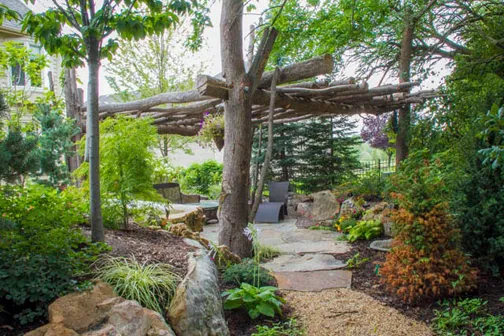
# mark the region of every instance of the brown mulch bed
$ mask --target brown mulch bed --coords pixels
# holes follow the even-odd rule
[[[346,257],[350,257],[359,252],[361,258],[368,258],[370,260],[356,269],[352,269],[353,276],[352,281],[352,288],[365,293],[385,304],[395,308],[405,315],[413,319],[430,323],[434,315],[434,311],[438,306],[437,302],[430,301],[412,305],[405,303],[397,297],[388,292],[383,284],[380,284],[380,278],[376,274],[376,265],[385,261],[386,257],[386,252],[377,251],[369,248],[371,241],[359,241],[351,243],[352,249]],[[463,297],[478,297],[488,301],[487,308],[491,313],[498,313],[502,314],[504,310],[504,303],[499,301],[499,298],[504,297],[504,279],[493,277],[486,275],[480,275],[478,282],[478,288],[473,292]],[[377,239],[386,239],[385,236]]]
[[[111,255],[128,257],[133,256],[141,263],[163,263],[171,265],[176,273],[183,277],[187,272],[187,253],[196,249],[184,243],[183,238],[174,236],[163,230],[154,230],[137,226],[133,226],[130,230],[106,230],[105,235],[106,243],[112,247]],[[90,236],[90,229],[84,226],[83,231],[85,235]]]

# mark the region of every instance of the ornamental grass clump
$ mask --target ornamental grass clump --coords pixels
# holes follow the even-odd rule
[[[392,243],[392,249],[387,255],[386,261],[380,269],[380,274],[388,289],[399,296],[405,301],[410,303],[426,299],[435,299],[458,294],[473,289],[476,284],[476,270],[470,266],[468,260],[460,249],[460,234],[452,217],[449,213],[447,203],[443,201],[444,191],[443,170],[439,162],[431,162],[426,159],[415,165],[411,162],[406,163],[397,182],[404,182],[397,187],[401,194],[391,194],[398,201],[400,208],[392,216],[397,232]],[[405,179],[411,183],[405,183]]]
[[[97,265],[96,277],[111,285],[117,294],[126,299],[136,301],[146,308],[156,311],[163,315],[166,307],[168,306],[175,292],[177,284],[180,280],[180,277],[172,271],[172,266],[165,264],[151,264],[139,263],[134,257],[130,258],[118,257],[107,257]]]

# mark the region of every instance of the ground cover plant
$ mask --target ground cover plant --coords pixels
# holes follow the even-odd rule
[[[138,262],[134,257],[130,258],[118,257],[107,257],[97,263],[96,277],[111,285],[116,293],[126,299],[136,301],[146,308],[156,311],[163,315],[173,296],[178,282],[180,281],[180,277],[174,273],[171,265],[154,263],[149,264]]]
[[[0,277],[0,302],[8,312],[22,323],[28,323],[47,314],[47,306],[60,295],[76,290],[79,285],[79,276],[89,273],[89,266],[106,247],[102,244],[92,244],[83,236],[75,225],[84,221],[84,217],[78,205],[79,200],[70,193],[62,192],[52,188],[35,184],[29,184],[24,188],[17,186],[4,186],[0,188],[3,196],[0,200]]]
[[[238,286],[242,283],[247,283],[251,284],[255,283],[259,286],[266,286],[274,284],[274,278],[270,275],[268,271],[261,267],[258,272],[254,261],[250,259],[244,259],[241,263],[232,265],[226,268],[223,273],[223,279],[226,283],[230,283],[234,284]]]
[[[260,325],[256,327],[257,331],[250,336],[299,336],[306,335],[302,329],[299,325],[296,319],[292,318],[284,322],[273,323],[272,326],[263,325],[263,326]]]
[[[504,315],[491,314],[486,311],[487,302],[479,298],[462,299],[444,300],[440,305],[440,309],[435,309],[435,315],[432,326],[437,335],[444,336],[459,336],[474,335],[497,336],[504,334]],[[504,297],[500,300],[504,302]]]

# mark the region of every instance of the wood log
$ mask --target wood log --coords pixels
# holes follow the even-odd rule
[[[349,77],[349,78],[338,80],[331,81],[329,84],[329,86],[337,86],[342,85],[355,84],[356,82],[355,78],[353,77]]]
[[[322,56],[316,57],[306,61],[292,64],[280,69],[278,80],[278,84],[300,81],[320,75],[331,73],[333,69],[333,61],[331,55],[327,54]],[[258,88],[270,88],[274,72],[270,71],[264,73],[259,84]]]
[[[358,92],[367,91],[368,89],[367,83],[362,84],[353,84],[334,86],[326,88],[320,89],[296,88],[279,88],[276,90],[280,93],[289,94],[298,97],[304,97],[315,98],[319,97],[330,96],[335,93],[348,92]]]
[[[158,125],[157,128],[159,134],[173,134],[185,136],[194,136],[198,134],[199,128],[197,127],[191,126],[187,126],[165,125]]]
[[[372,88],[368,90],[368,91],[364,93],[354,94],[350,94],[343,96],[339,96],[332,98],[327,99],[328,101],[333,102],[340,102],[365,100],[366,98],[370,98],[400,92],[407,92],[410,88],[414,86],[419,85],[419,83],[413,82],[409,82],[407,83],[403,83],[395,85],[389,85]]]
[[[329,82],[325,80],[320,80],[322,81],[310,81],[297,83],[284,85],[277,88],[305,88],[312,89],[321,88],[325,88],[329,86]]]
[[[129,102],[103,105],[103,104],[99,106],[99,113],[112,113],[124,111],[145,111],[152,107],[169,103],[185,103],[202,101],[211,99],[215,99],[212,97],[201,96],[196,89],[184,92],[169,92],[163,93],[147,98]]]
[[[229,99],[228,98],[228,92],[230,88],[226,84],[226,83],[221,80],[211,76],[205,75],[197,75],[197,90],[201,96],[209,96],[225,100]]]

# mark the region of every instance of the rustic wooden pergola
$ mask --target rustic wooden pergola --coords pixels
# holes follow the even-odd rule
[[[436,94],[432,91],[422,91],[410,93],[411,89],[419,83],[409,82],[392,85],[386,85],[370,88],[366,82],[357,83],[353,78],[334,81],[305,81],[318,76],[330,74],[333,69],[333,62],[330,55],[325,55],[279,69],[273,118],[275,123],[293,122],[318,117],[328,117],[338,115],[346,115],[367,114],[378,115],[396,110],[408,104],[422,103]],[[197,79],[197,87],[191,91],[163,93],[152,97],[123,103],[102,104],[99,108],[99,119],[121,114],[139,117],[151,117],[160,134],[176,134],[188,136],[195,136],[200,129],[205,113],[223,113],[223,101],[227,99],[229,88],[223,79],[200,74]],[[271,96],[270,88],[274,72],[264,72],[257,90],[253,96],[252,121],[255,125],[267,122]],[[80,121],[85,121],[85,107],[76,103]],[[85,132],[85,123],[81,122],[83,130]]]

